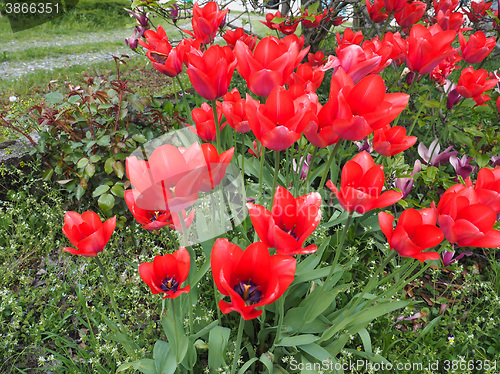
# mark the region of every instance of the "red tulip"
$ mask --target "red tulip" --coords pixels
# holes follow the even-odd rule
[[[194,3],[193,8],[192,26],[194,34],[193,36],[197,39],[201,39],[205,45],[214,41],[217,31],[225,20],[228,9],[220,11],[216,2],[211,1],[202,8],[199,7],[198,3]]]
[[[396,13],[402,10],[406,5],[408,0],[384,0],[384,3],[386,11],[392,13]]]
[[[497,84],[498,79],[491,79],[487,80],[488,76],[488,72],[483,69],[479,69],[475,72],[473,67],[469,66],[462,71],[456,89],[461,96],[467,98],[472,98],[477,104],[475,105],[483,105],[483,103],[491,99],[486,95],[482,95],[484,92],[489,90]]]
[[[227,91],[236,65],[236,61],[232,51],[228,46],[221,47],[217,45],[211,45],[203,54],[201,51],[192,49],[187,58],[188,64],[187,73],[191,83],[198,94],[207,100],[214,100],[224,95]]]
[[[104,247],[109,240],[116,226],[116,217],[110,218],[102,224],[100,217],[95,213],[91,211],[86,211],[81,215],[72,211],[68,211],[65,215],[65,224],[62,229],[64,234],[76,248],[66,247],[62,250],[73,254],[88,257],[96,257],[98,252],[102,252]]]
[[[387,157],[395,155],[402,152],[415,144],[418,138],[414,136],[406,136],[406,128],[399,126],[391,127],[388,125],[383,128],[379,129],[374,132],[373,143],[373,149],[380,154]]]
[[[449,57],[444,60],[437,65],[430,74],[430,78],[435,81],[439,83],[443,83],[448,76],[456,69],[462,68],[461,66],[457,66],[456,63],[462,60],[462,57],[457,53]]]
[[[287,84],[291,92],[293,97],[296,98],[305,93],[315,92],[318,89],[322,82],[325,74],[325,72],[318,68],[313,69],[310,63],[303,63],[298,66],[297,72],[293,72],[287,80]]]
[[[480,169],[477,176],[477,180],[474,187],[479,202],[483,204],[487,205],[491,207],[498,213],[500,213],[500,168],[496,167],[498,168],[493,169],[489,169],[485,168]]]
[[[201,106],[201,108],[196,108],[191,111],[193,120],[195,124],[196,129],[188,125],[192,131],[198,135],[202,140],[206,142],[211,141],[215,141],[217,136],[215,120],[213,109],[208,103],[204,102]],[[218,122],[221,130],[225,127],[226,123],[221,123],[222,117],[222,112],[220,106],[218,102],[217,109]]]
[[[253,51],[255,47],[257,39],[257,36],[253,35],[249,35],[245,33],[243,28],[240,27],[235,30],[227,30],[223,37],[227,44],[233,50],[237,41],[240,40],[247,45],[250,51]]]
[[[273,88],[284,85],[289,76],[308,52],[309,47],[304,50],[300,51],[300,40],[292,35],[280,40],[273,36],[266,37],[259,42],[256,47],[254,53],[251,52],[247,45],[240,41],[236,43],[234,53],[238,61],[237,69],[240,74],[247,82],[248,89],[258,96],[268,97]]]
[[[405,7],[394,15],[397,23],[403,28],[407,28],[412,26],[420,20],[424,14],[426,10],[426,4],[420,1],[415,1],[406,4]]]
[[[331,119],[334,132],[344,139],[356,141],[363,139],[375,130],[385,126],[395,119],[405,108],[409,99],[409,95],[401,93],[397,93],[389,94],[385,93],[385,84],[382,78],[377,75],[370,75],[365,77],[355,85],[350,77],[348,77],[341,67],[337,72],[332,76],[329,101],[325,106],[330,112]]]
[[[385,9],[385,5],[383,0],[374,0],[373,5],[371,4],[369,0],[365,0],[367,10],[371,20],[375,23],[379,23],[383,22],[387,19],[389,15],[387,11]]]
[[[235,87],[233,90],[224,95],[223,100],[221,107],[222,112],[227,120],[227,122],[236,132],[243,133],[250,131],[250,127],[246,113],[246,99],[242,99],[238,90]]]
[[[293,34],[296,30],[301,19],[301,18],[296,19],[292,20],[287,16],[282,16],[280,11],[278,11],[274,14],[268,12],[265,17],[267,22],[261,21],[260,22],[268,27],[272,30],[280,30],[283,34],[288,35]],[[272,22],[275,17],[279,19],[284,18],[286,19],[280,23]]]
[[[340,191],[330,180],[326,184],[335,194],[341,206],[350,213],[354,211],[362,214],[370,210],[389,206],[399,201],[402,197],[402,193],[393,190],[385,192],[381,194],[384,184],[385,179],[382,166],[375,164],[371,156],[365,150],[355,156],[352,160],[347,162],[342,169]]]
[[[155,51],[162,54],[168,55],[172,48],[171,44],[169,42],[165,32],[162,26],[158,26],[157,31],[150,30],[146,30],[144,33],[145,39],[146,37],[146,42],[139,40],[139,44],[150,51]]]
[[[471,35],[467,42],[461,31],[458,36],[460,44],[462,56],[465,61],[471,64],[478,63],[480,62],[491,53],[496,44],[495,37],[486,38],[485,34],[481,31],[477,31],[476,33]]]
[[[337,143],[340,139],[339,135],[335,132],[334,127],[335,123],[339,120],[335,120],[336,111],[335,113],[336,108],[333,101],[329,101],[323,106],[317,102],[316,109],[311,111],[311,115],[309,125],[302,131],[310,143],[317,147],[324,148],[330,145]]]
[[[139,266],[139,273],[142,279],[150,288],[153,294],[165,293],[164,299],[168,297],[172,299],[190,291],[190,287],[188,284],[185,288],[180,288],[188,276],[190,267],[190,257],[188,251],[183,247],[171,254],[159,255],[155,257],[152,263],[141,263]]]
[[[470,12],[466,10],[465,11],[468,17],[471,22],[477,22],[481,21],[483,17],[487,16],[487,15],[486,11],[491,8],[493,2],[488,2],[487,4],[484,0],[480,2],[471,2],[470,4],[471,10]]]
[[[446,12],[440,11],[437,12],[436,21],[439,26],[445,31],[450,30],[457,32],[459,31],[464,21],[463,13],[459,12],[454,12],[448,11]]]
[[[206,168],[188,166],[187,162],[180,150],[174,146],[168,144],[164,144],[154,150],[148,161],[139,160],[136,156],[127,157],[126,162],[126,172],[129,179],[134,188],[140,192],[136,199],[136,203],[141,209],[153,211],[163,211],[178,212],[192,205],[198,198],[198,194]]]
[[[231,302],[220,300],[219,307],[225,315],[233,311],[240,313],[242,318],[246,320],[258,318],[263,312],[255,308],[270,304],[280,298],[293,281],[295,273],[296,261],[293,257],[282,255],[270,255],[266,246],[261,242],[252,243],[244,252],[236,245],[231,243],[226,239],[217,239],[213,247],[211,257],[211,264],[212,272],[216,286],[222,294],[231,298]]]
[[[328,12],[328,9],[324,9],[323,13],[309,15],[309,13],[308,9],[304,9],[306,10],[302,13],[302,20],[301,20],[303,28],[315,28],[319,27],[321,22]],[[305,18],[308,17],[313,17],[315,21],[312,21]],[[330,19],[330,17],[327,17],[326,21]]]
[[[369,50],[365,50],[360,46],[351,44],[349,45],[345,45],[337,49],[337,58],[339,61],[342,68],[352,80],[355,84],[364,77],[377,71],[382,60],[383,57]]]
[[[436,0],[433,0],[434,13],[436,14],[440,11],[444,12],[442,13],[450,12],[454,11],[458,6],[459,4],[459,0],[441,0],[437,2]]]
[[[146,210],[137,205],[136,201],[140,196],[140,191],[133,189],[125,191],[124,196],[127,206],[138,223],[142,225],[143,228],[149,231],[155,231],[167,226],[178,231],[182,231],[182,226],[177,212],[172,215],[170,211]],[[182,214],[184,218],[184,223],[187,229],[190,226],[194,218],[195,212],[193,209],[187,217],[186,213],[183,209]]]
[[[186,52],[186,43],[181,43],[175,49],[171,46],[164,30],[161,26],[158,26],[157,32],[150,30],[145,31],[146,42],[139,40],[139,44],[148,50],[146,54],[147,56],[152,62],[153,67],[162,73],[168,76],[173,77],[182,72],[184,56]]]
[[[407,39],[407,47],[404,58],[410,71],[422,74],[430,73],[438,64],[446,58],[454,54],[456,50],[450,45],[454,40],[456,35],[455,31],[443,31],[439,25],[434,25],[428,28],[420,24],[416,24],[411,28],[410,35]]]
[[[282,87],[276,87],[271,92],[265,104],[261,104],[247,95],[247,115],[251,129],[255,136],[266,148],[278,151],[285,150],[301,137],[301,134],[308,122],[307,108],[299,105],[295,105],[290,93]]]
[[[438,220],[438,224],[448,241],[462,247],[467,246],[493,248],[500,246],[500,231],[493,229],[497,216],[495,210],[490,206],[481,204],[469,178],[467,178],[465,186],[461,184],[457,184],[449,188],[442,196],[437,206]]]
[[[226,174],[226,170],[231,160],[234,153],[234,147],[224,152],[219,155],[215,146],[209,143],[200,144],[194,143],[187,149],[180,149],[188,165],[188,167],[195,170],[198,169],[203,171],[201,175],[202,181],[199,190],[203,192],[208,192],[212,190],[221,183]]]
[[[264,206],[247,203],[250,217],[253,225],[257,234],[264,244],[269,247],[276,248],[278,254],[294,255],[299,254],[307,254],[316,252],[317,246],[313,244],[303,248],[304,242],[317,227],[321,219],[321,196],[315,192],[302,196],[294,198],[292,194],[283,187],[278,186],[274,197],[272,210],[270,213]]]
[[[444,237],[443,232],[436,225],[436,214],[433,208],[427,208],[419,211],[412,209],[406,209],[401,215],[394,230],[393,225],[394,217],[390,214],[383,212],[378,213],[379,223],[382,231],[387,238],[390,247],[398,252],[401,257],[411,257],[423,262],[426,260],[436,260],[441,257],[437,252],[429,251],[422,251],[433,247],[441,243]]]

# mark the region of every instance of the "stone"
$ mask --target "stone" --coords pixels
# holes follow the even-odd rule
[[[0,165],[4,167],[18,167],[22,161],[26,162],[31,160],[30,151],[33,147],[26,137],[22,137],[21,139],[15,140],[10,140],[0,143]],[[40,136],[37,131],[34,131],[29,134],[35,143],[39,142]]]

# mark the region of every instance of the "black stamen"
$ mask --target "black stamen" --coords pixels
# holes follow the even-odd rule
[[[172,278],[165,278],[160,286],[161,289],[166,292],[169,291],[177,292],[179,285],[179,284],[175,279],[175,277],[170,277]]]
[[[261,291],[258,290],[259,287],[249,280],[245,282],[240,281],[235,285],[233,289],[241,296],[244,301],[246,306],[257,304],[261,299]]]

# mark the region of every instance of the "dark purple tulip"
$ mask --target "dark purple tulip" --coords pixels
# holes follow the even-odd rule
[[[166,10],[170,11],[172,19],[173,22],[176,23],[178,19],[178,15],[179,13],[177,4],[173,4],[173,7]]]
[[[306,157],[306,161],[303,163],[303,156],[301,157],[299,161],[299,165],[302,165],[302,167],[300,179],[302,180],[306,179],[308,172],[311,158],[311,154]],[[299,167],[296,162],[294,158],[292,162],[293,164],[293,169],[296,173]]]
[[[490,159],[492,163],[492,166],[495,168],[499,166],[500,166],[500,155],[494,155],[496,156],[492,156]]]
[[[452,89],[449,93],[447,99],[447,109],[449,109],[449,110],[459,102],[462,98],[462,96],[455,90],[457,89]]]
[[[125,43],[133,50],[137,49],[139,37],[137,34],[137,29],[134,29],[134,31],[133,35],[128,38],[125,39]]]
[[[147,16],[143,14],[137,13],[125,8],[125,10],[129,13],[131,17],[135,17],[139,24],[143,27],[147,27],[148,25],[148,21],[149,21]]]
[[[395,183],[395,187],[402,191],[403,199],[407,197],[413,188],[414,183],[414,179],[412,178],[396,178]],[[416,160],[414,165],[413,172],[409,175],[413,177],[416,173],[421,171],[421,162],[418,160]]]
[[[452,165],[456,172],[457,176],[461,176],[464,180],[475,170],[475,166],[474,166],[469,163],[472,159],[472,157],[468,157],[464,155],[459,159],[455,156],[451,156],[449,159],[450,164]]]
[[[456,156],[458,152],[454,151],[451,151],[452,147],[449,147],[441,153],[439,153],[440,149],[440,145],[438,143],[438,139],[435,139],[428,148],[421,142],[418,147],[418,152],[420,156],[424,161],[428,165],[437,167],[442,164],[448,162],[451,156]]]
[[[464,252],[459,255],[455,258],[453,258],[453,257],[455,253],[454,251],[445,251],[441,253],[441,258],[443,262],[444,267],[446,267],[458,261],[464,257],[465,256],[471,256],[473,252]]]
[[[368,141],[368,138],[365,138],[363,143],[359,142],[356,141],[355,144],[357,145],[359,153],[365,151],[369,153],[371,153],[373,152],[373,148],[372,147]]]

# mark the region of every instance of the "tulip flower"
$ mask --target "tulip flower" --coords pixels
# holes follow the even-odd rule
[[[199,190],[203,192],[208,192],[212,190],[221,183],[226,174],[226,170],[234,154],[234,147],[233,147],[219,155],[215,146],[209,143],[200,144],[194,143],[187,149],[181,148],[179,149],[187,163],[188,167],[195,170],[202,170],[201,179],[201,183]]]
[[[201,106],[201,108],[196,108],[191,111],[193,120],[195,124],[196,129],[188,125],[189,128],[201,138],[204,142],[212,141],[216,141],[217,135],[215,120],[213,109],[208,103],[204,102]],[[221,123],[222,115],[222,111],[219,104],[217,107],[217,112],[218,122],[221,130],[225,127],[226,123]]]
[[[213,247],[211,257],[211,268],[216,286],[223,295],[230,296],[231,301],[227,302],[223,300],[219,300],[219,307],[223,314],[227,314],[233,311],[240,313],[242,318],[246,320],[258,318],[263,312],[255,308],[273,303],[280,298],[293,281],[295,273],[296,261],[293,257],[282,255],[270,255],[266,246],[261,242],[252,243],[244,252],[236,245],[231,243],[226,239],[217,239]]]
[[[258,96],[267,97],[274,88],[279,86],[283,86],[292,72],[308,52],[309,47],[301,51],[300,41],[291,35],[281,40],[273,36],[266,37],[259,42],[256,47],[253,54],[245,43],[238,41],[235,46],[234,53],[238,61],[237,69],[240,74],[247,82],[248,89]]]
[[[249,35],[245,33],[243,28],[240,27],[235,30],[227,30],[223,37],[227,44],[233,50],[237,41],[240,40],[247,45],[250,51],[253,51],[255,47],[257,39],[257,36],[253,35]]]
[[[479,69],[475,72],[473,67],[469,66],[462,71],[456,89],[461,96],[467,98],[472,98],[476,102],[476,106],[483,104],[491,98],[487,95],[483,95],[484,92],[489,90],[497,84],[499,80],[497,79],[491,79],[487,80],[488,76],[488,72],[483,69]]]
[[[456,69],[462,68],[455,64],[463,58],[457,53],[442,61],[434,68],[430,74],[430,78],[438,83],[442,84],[451,73]],[[445,92],[452,92],[448,90],[448,84],[444,84],[445,88],[444,87]]]
[[[109,240],[116,226],[116,217],[110,218],[102,224],[100,217],[95,213],[91,211],[87,211],[81,214],[71,211],[65,212],[65,223],[62,229],[64,234],[76,248],[66,247],[62,250],[75,255],[81,255],[87,257],[96,257],[98,252],[102,252],[104,247]]]
[[[262,155],[262,148],[264,148],[261,144],[260,151],[258,151],[257,142],[258,141],[253,141],[252,145],[253,149],[251,148],[249,148],[248,152],[256,158],[260,158]],[[257,156],[257,153],[259,153],[259,156]]]
[[[396,12],[394,16],[397,22],[401,27],[406,28],[410,27],[417,23],[421,19],[424,14],[426,10],[426,4],[420,1],[415,1],[406,4],[403,9],[398,12]]]
[[[431,208],[426,208],[419,211],[412,209],[406,209],[401,215],[395,228],[393,230],[393,225],[394,217],[390,214],[381,211],[378,215],[380,227],[387,239],[391,249],[395,250],[403,257],[411,257],[423,262],[426,260],[436,260],[440,258],[437,252],[423,250],[434,247],[441,243],[444,238],[443,232],[436,225],[436,212]]]
[[[330,112],[331,124],[333,131],[342,138],[348,140],[358,141],[363,139],[375,130],[383,127],[391,122],[403,111],[407,104],[409,99],[409,95],[401,93],[395,93],[389,94],[385,92],[385,85],[383,79],[377,75],[370,75],[365,77],[355,85],[350,77],[340,67],[333,76],[331,81],[329,101],[325,106]]]
[[[449,161],[452,166],[455,170],[457,176],[461,176],[464,180],[465,179],[475,170],[475,166],[471,166],[470,162],[472,159],[472,157],[467,157],[467,155],[463,155],[460,160],[459,158],[455,156],[450,156]]]
[[[337,57],[334,59],[338,59],[342,68],[352,80],[355,84],[361,79],[369,74],[374,73],[377,71],[382,61],[383,57],[368,50],[364,50],[361,46],[350,44],[337,49]]]
[[[178,212],[192,205],[198,198],[198,193],[202,184],[204,175],[206,172],[206,167],[199,167],[189,166],[181,151],[175,146],[168,144],[164,144],[154,150],[148,161],[139,160],[136,156],[127,157],[126,162],[126,172],[129,179],[134,188],[140,192],[136,199],[136,203],[141,209],[155,211],[163,211]]]
[[[141,278],[150,288],[153,294],[165,293],[164,298],[175,298],[190,291],[190,285],[182,288],[182,284],[188,277],[190,266],[190,256],[188,252],[184,247],[181,247],[172,254],[159,255],[155,257],[152,263],[145,262],[139,265],[139,273]]]
[[[338,142],[340,138],[338,134],[334,131],[334,126],[337,121],[335,119],[336,114],[335,112],[336,108],[332,100],[322,107],[320,103],[316,104],[316,111],[311,110],[311,114],[309,124],[303,131],[304,134],[310,143],[317,147],[324,148]]]
[[[498,213],[500,213],[500,168],[496,167],[495,169],[481,168],[478,173],[476,182],[474,187],[479,202],[483,204],[487,205],[491,207]]]
[[[444,267],[450,266],[452,264],[459,261],[461,259],[465,256],[470,256],[474,253],[470,252],[463,252],[459,255],[454,258],[455,252],[453,251],[445,251],[441,253],[441,257],[443,264]]]
[[[295,159],[292,160],[292,164],[294,172],[298,172],[297,171],[301,164],[303,166],[302,167],[300,171],[300,179],[302,180],[306,179],[309,169],[311,158],[312,157],[310,154],[306,157],[305,161],[303,156],[302,155],[300,159],[298,165]]]
[[[462,98],[462,97],[456,90],[456,86],[453,82],[452,88],[449,92],[447,98],[447,104],[446,106],[448,110],[452,109],[454,105],[458,104]]]
[[[201,51],[192,49],[187,58],[188,64],[187,73],[191,83],[198,94],[207,100],[214,100],[226,94],[237,62],[236,61],[232,51],[228,46],[221,47],[218,45],[211,45],[203,54]]]
[[[418,138],[414,136],[406,136],[406,129],[400,126],[392,127],[392,128],[388,125],[375,131],[373,139],[373,149],[380,154],[387,157],[400,153],[414,145]]]
[[[193,6],[193,12],[192,23],[193,33],[188,32],[197,39],[200,39],[205,44],[213,42],[215,38],[217,31],[221,26],[225,20],[228,9],[220,11],[216,2],[211,1],[202,8],[195,2]]]
[[[292,95],[295,98],[299,97],[301,94],[305,93],[314,92],[318,89],[322,82],[325,74],[325,72],[318,68],[313,69],[310,63],[303,63],[298,66],[297,73],[293,72],[287,80],[287,84]]]
[[[369,0],[365,0],[366,5],[368,13],[372,22],[376,23],[380,23],[385,21],[388,17],[389,15],[387,11],[385,9],[385,5],[383,0],[374,0],[373,4],[371,4]]]
[[[471,10],[470,12],[466,10],[465,11],[468,17],[471,22],[478,22],[482,20],[487,15],[486,11],[491,8],[493,2],[488,2],[483,1],[479,2],[471,2],[470,4]]]
[[[437,138],[430,144],[429,149],[422,143],[419,144],[418,149],[418,153],[425,163],[431,166],[435,166],[436,167],[449,161],[450,157],[455,156],[459,153],[455,151],[451,152],[452,147],[451,146],[441,153],[440,153],[440,146]]]
[[[294,198],[292,194],[283,187],[278,186],[275,194],[271,213],[264,206],[247,203],[247,206],[251,220],[257,234],[263,243],[269,247],[276,248],[278,254],[292,255],[313,253],[317,250],[317,246],[313,244],[303,248],[304,242],[317,227],[321,219],[321,196],[316,192],[310,193],[306,195]]]
[[[307,108],[303,106],[295,105],[291,95],[288,91],[281,87],[276,87],[271,92],[265,104],[261,104],[247,95],[247,115],[251,129],[255,136],[266,148],[278,151],[285,150],[301,137],[302,132],[308,123]]]
[[[454,12],[448,11],[446,12],[440,11],[436,13],[436,23],[440,26],[443,31],[451,30],[452,31],[458,32],[463,24],[464,20],[463,13],[459,12]]]
[[[300,17],[296,20],[292,20],[287,16],[282,16],[280,11],[278,11],[274,14],[268,12],[265,17],[267,21],[259,21],[268,27],[272,30],[277,30],[281,32],[286,35],[289,35],[295,33],[301,19]],[[279,19],[285,19],[281,22],[273,22],[274,18]]]
[[[439,25],[434,25],[428,28],[420,24],[416,24],[411,28],[410,35],[406,40],[407,46],[404,57],[410,71],[422,74],[428,74],[444,59],[454,54],[456,50],[451,45],[455,38],[456,32],[451,30],[447,31],[443,31]]]
[[[127,206],[138,223],[142,225],[143,228],[149,231],[156,231],[166,226],[176,230],[181,231],[183,226],[177,213],[172,215],[170,211],[146,210],[137,205],[136,201],[140,196],[140,192],[134,189],[124,191],[124,196]],[[193,209],[188,216],[184,210],[181,212],[184,219],[184,224],[187,229],[192,224],[195,214]]]
[[[384,0],[384,3],[386,11],[390,13],[396,13],[402,10],[406,5],[408,0]]]
[[[233,90],[224,95],[223,100],[221,107],[222,112],[227,120],[227,122],[236,132],[243,133],[250,131],[250,127],[246,113],[246,99],[242,99],[240,94],[237,88],[234,88]]]
[[[460,44],[462,56],[465,61],[471,64],[478,63],[480,62],[491,53],[496,44],[495,37],[486,38],[485,34],[481,31],[477,31],[476,33],[471,35],[467,42],[461,31],[458,36]]]
[[[457,8],[459,4],[459,0],[441,0],[439,1],[433,0],[433,6],[435,14],[436,14],[440,11],[444,12],[442,13],[451,12],[453,11]]]
[[[467,246],[474,247],[496,248],[500,246],[500,231],[493,229],[497,216],[496,212],[491,206],[480,203],[476,192],[472,186],[471,178],[466,178],[466,185],[458,184],[451,187],[444,193],[440,199],[437,207],[438,219],[438,225],[442,230],[447,240],[451,243],[463,247]]]
[[[415,174],[421,171],[421,162],[417,159],[414,164],[414,167],[412,173],[410,173],[411,178],[396,178],[395,181],[395,187],[402,191],[403,197],[401,198],[405,199],[409,194],[413,188],[414,182],[414,178]]]
[[[346,163],[342,169],[340,190],[333,184],[331,180],[326,184],[335,194],[342,208],[346,210],[350,213],[354,211],[362,214],[373,209],[386,207],[395,203],[402,198],[402,193],[392,190],[381,193],[384,186],[385,178],[382,165],[376,165],[372,158],[366,151],[359,153],[351,160]]]

